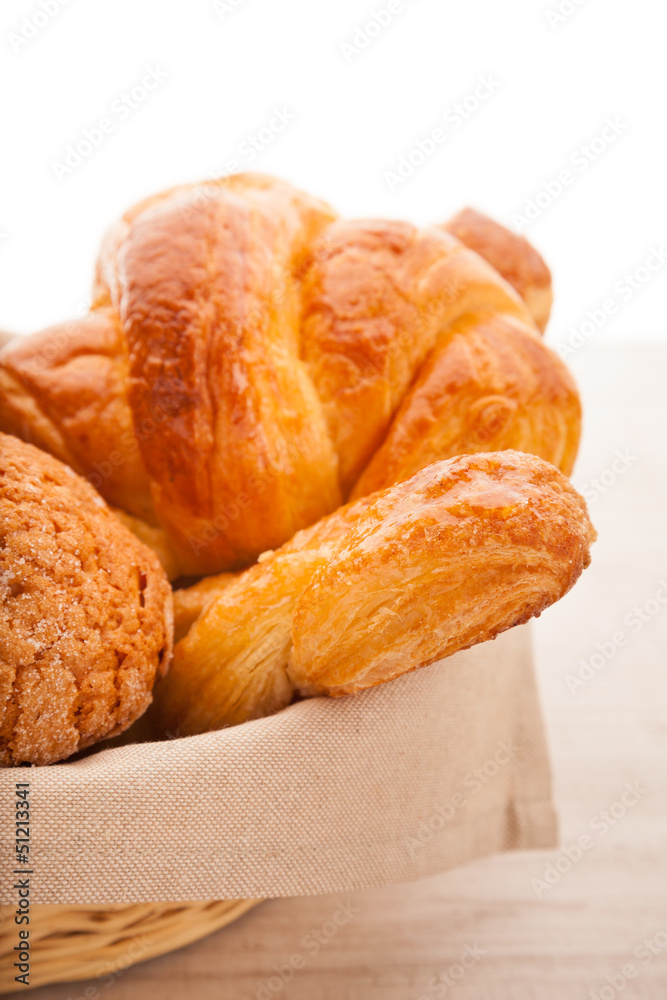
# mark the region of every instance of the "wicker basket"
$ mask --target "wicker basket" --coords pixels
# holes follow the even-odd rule
[[[261,901],[257,900],[233,900],[215,902],[97,905],[36,905],[31,908],[30,939],[30,987],[86,979],[96,979],[108,986],[130,966],[189,944],[236,920]],[[15,923],[7,915],[0,931],[0,994],[26,988],[14,980]]]

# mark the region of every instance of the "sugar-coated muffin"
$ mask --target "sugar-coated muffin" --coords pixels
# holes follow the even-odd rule
[[[57,761],[129,727],[150,705],[154,681],[168,670],[172,646],[172,596],[166,576],[155,554],[121,524],[92,486],[61,462],[14,437],[0,434],[0,765],[28,763],[42,765]]]

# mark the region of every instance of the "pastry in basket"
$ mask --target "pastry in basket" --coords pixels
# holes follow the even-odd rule
[[[170,575],[204,575],[245,566],[352,498],[392,485],[431,463],[460,454],[516,449],[537,455],[570,474],[579,439],[580,409],[576,388],[562,361],[540,339],[552,299],[549,270],[527,241],[469,209],[446,224],[423,229],[398,221],[338,219],[329,205],[276,179],[243,173],[219,182],[180,187],[150,198],[131,209],[106,236],[97,264],[92,307],[88,315],[8,345],[0,356],[0,427],[55,455],[89,480],[110,504],[122,510],[126,523],[158,552]]]
[[[589,561],[589,546],[595,537],[584,502],[561,472],[536,456],[511,451],[463,456],[432,464],[398,485],[356,500],[301,532],[279,550],[264,553],[256,565],[239,574],[223,574],[175,594],[177,642],[171,672],[156,687],[156,707],[162,728],[180,735],[196,733],[264,716],[288,705],[295,695],[340,695],[357,692],[488,639],[539,614],[569,590]]]
[[[148,708],[155,679],[167,670],[172,648],[172,602],[170,586],[156,556],[120,523],[94,489],[68,467],[47,454],[11,436],[0,434],[0,765],[52,763],[124,730]]]

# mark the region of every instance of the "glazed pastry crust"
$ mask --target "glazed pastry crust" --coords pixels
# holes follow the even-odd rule
[[[0,353],[0,428],[47,450],[90,480],[110,504],[128,514],[140,537],[152,538],[171,577],[212,574],[243,567],[350,498],[394,481],[377,472],[386,466],[410,475],[401,449],[405,444],[429,461],[480,448],[517,447],[542,456],[570,472],[581,422],[575,386],[560,360],[545,347],[527,363],[526,337],[538,338],[551,285],[549,271],[528,242],[470,209],[445,225],[421,229],[400,221],[338,219],[331,207],[279,180],[255,174],[238,174],[222,181],[174,188],[135,205],[106,235],[97,264],[92,309],[86,316],[10,345]],[[419,399],[431,399],[435,385],[445,386],[461,352],[446,346],[470,330],[469,360],[489,359],[469,376],[460,406],[454,406],[447,390],[431,409],[443,425],[441,429],[415,419],[414,382],[428,383]],[[502,435],[480,436],[480,422],[504,412]],[[493,342],[477,329],[480,320],[496,330]],[[517,384],[516,372],[526,372],[530,388]]]
[[[340,695],[359,691],[488,639],[539,614],[568,591],[590,561],[589,546],[595,537],[583,500],[553,466],[534,457],[510,451],[452,459],[421,470],[412,479],[379,495],[328,563],[316,572],[294,607],[288,675],[302,694]]]
[[[581,410],[577,389],[563,361],[521,321],[510,315],[472,312],[453,324],[439,339],[404,398],[381,445],[377,449],[351,493],[354,498],[399,482],[435,461],[463,454],[511,449],[535,453],[570,475],[579,445]]]
[[[23,763],[46,764],[57,761],[127,728],[149,706],[154,679],[166,672],[171,655],[172,616],[170,587],[156,556],[123,527],[92,487],[66,466],[35,448],[3,433],[0,437],[0,764],[7,765]]]
[[[408,223],[373,221],[340,221],[328,227],[326,249],[310,267],[304,283],[303,356],[323,407],[329,431],[339,457],[341,486],[346,496],[381,444],[410,385],[445,331],[455,322],[482,304],[491,312],[515,317],[536,333],[525,304],[486,262],[449,235],[435,228],[420,231]]]
[[[187,634],[176,646],[171,674],[158,686],[156,697],[162,728],[183,736],[268,715],[289,704],[295,693],[337,695],[356,692],[485,640],[538,614],[569,590],[589,561],[589,544],[596,538],[583,501],[558,469],[538,458],[512,450],[499,453],[464,456],[433,464],[403,483],[346,505],[230,581],[226,578],[218,598],[211,598]],[[175,594],[176,607],[185,598]]]
[[[126,391],[128,372],[120,326],[113,311],[102,307],[83,317],[59,324],[29,338],[14,338],[0,356],[0,428],[50,453],[86,478],[109,502],[152,524],[156,524],[148,477],[144,468]]]
[[[186,635],[194,623],[214,600],[221,594],[224,589],[238,577],[239,573],[224,573],[204,578],[193,585],[177,589],[173,596],[174,626],[174,641],[177,642]]]
[[[468,207],[464,209],[442,226],[448,232],[488,261],[517,292],[525,302],[535,322],[541,331],[545,329],[549,319],[553,298],[550,270],[537,250],[522,236],[512,232],[478,211]]]
[[[312,243],[333,214],[326,205],[283,184],[249,176],[234,179],[207,201],[192,203],[189,191],[177,191],[135,214],[104,252],[100,273],[108,276],[109,299],[120,318],[128,346],[128,396],[136,425],[153,421],[156,428],[140,446],[159,522],[168,530],[182,573],[201,573],[251,562],[261,550],[278,544],[340,503],[336,457],[324,423],[320,403],[298,355],[299,307],[298,286],[285,281],[303,266]]]

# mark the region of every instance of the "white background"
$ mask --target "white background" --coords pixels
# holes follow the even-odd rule
[[[97,246],[106,226],[135,200],[169,185],[221,173],[229,163],[282,176],[330,201],[343,215],[405,217],[421,224],[444,219],[469,203],[509,223],[565,168],[574,179],[524,231],[544,254],[554,273],[556,303],[549,338],[564,345],[604,299],[614,299],[615,314],[583,330],[582,351],[594,341],[665,338],[666,262],[634,293],[620,293],[614,284],[643,264],[653,247],[667,247],[667,201],[665,197],[665,14],[654,0],[552,0],[544,3],[526,0],[403,0],[387,26],[358,33],[375,12],[387,10],[389,1],[245,0],[179,0],[42,0],[54,12],[45,23],[39,0],[4,0],[0,17],[1,77],[0,328],[27,333],[78,312],[87,298]],[[391,190],[385,175],[435,128],[443,125],[448,137],[407,180]],[[53,166],[106,116],[114,130],[60,180]],[[445,112],[472,95],[481,77],[492,77],[494,90],[458,129],[444,121]],[[600,135],[608,116],[622,123],[622,133],[583,170],[579,150]],[[251,160],[245,143],[270,123],[275,107],[295,118]],[[168,76],[132,110],[116,110],[152,66]]]
[[[39,0],[2,0],[0,7],[0,172],[0,327],[26,333],[76,313],[88,294],[95,255],[104,228],[136,199],[176,183],[214,175],[270,120],[276,106],[296,118],[248,167],[283,176],[328,200],[346,215],[385,215],[429,224],[470,203],[508,223],[614,116],[626,125],[622,135],[547,208],[527,231],[553,269],[557,304],[547,338],[562,348],[626,274],[640,267],[653,246],[667,246],[666,158],[667,18],[662,0],[585,0],[559,23],[550,24],[546,13],[568,0],[413,0],[349,63],[340,47],[389,0],[241,0],[235,11],[218,16],[211,0],[71,0],[17,52],[8,37],[39,11]],[[664,349],[640,347],[642,340],[666,339],[667,264],[584,341],[571,360],[585,399],[587,429],[574,483],[590,497],[591,516],[599,531],[592,564],[575,588],[535,625],[536,659],[552,754],[565,845],[589,830],[592,815],[619,799],[626,780],[641,781],[650,792],[538,906],[529,882],[562,855],[525,853],[494,859],[412,885],[355,895],[362,914],[279,996],[415,997],[455,961],[471,934],[489,954],[456,994],[589,997],[628,964],[641,939],[663,931],[665,922],[665,660],[667,616],[663,608],[575,694],[566,680],[609,644],[634,608],[655,600],[667,567],[667,478],[664,460]],[[112,1000],[142,996],[217,998],[254,994],[308,931],[331,919],[332,905],[324,898],[272,901],[218,936],[129,972],[113,983]],[[500,87],[405,183],[391,192],[383,176],[489,74]],[[150,65],[169,75],[72,173],[58,181],[51,166],[141,80]],[[620,997],[665,995],[665,950]],[[48,987],[49,999],[81,995],[85,984]],[[597,353],[594,346],[620,341],[634,346]],[[632,456],[616,474],[618,452]]]

